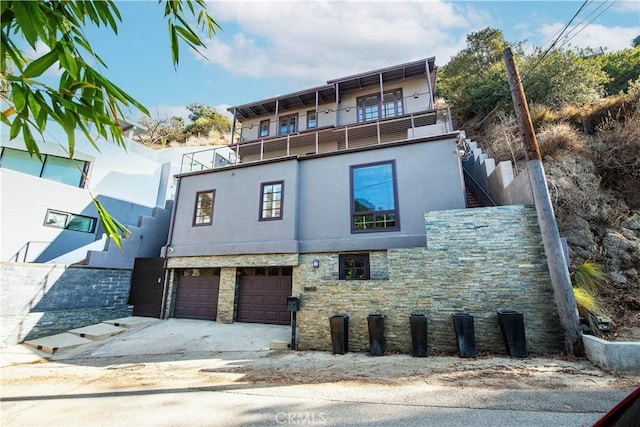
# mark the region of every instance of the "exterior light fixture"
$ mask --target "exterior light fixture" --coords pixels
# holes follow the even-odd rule
[[[413,94],[413,97],[417,99],[419,96],[419,95],[417,92]]]
[[[350,111],[350,107],[346,107],[345,111],[348,112]]]
[[[325,114],[327,114],[331,111],[328,109],[329,108],[325,109]]]
[[[320,264],[320,263],[319,259],[314,259],[312,264],[313,268],[319,268]]]

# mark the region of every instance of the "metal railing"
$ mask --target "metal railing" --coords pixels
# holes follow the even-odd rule
[[[13,255],[8,259],[8,262],[20,262],[24,263],[29,262],[34,262],[37,258],[43,251],[46,247],[52,243],[51,241],[28,241]],[[40,250],[36,255],[33,255],[33,248],[36,244],[41,245]],[[29,259],[30,251],[32,256]]]
[[[327,153],[387,143],[399,142],[417,138],[447,134],[454,131],[450,109],[430,110],[407,114],[402,116],[363,123],[358,123],[314,129],[250,141],[238,142],[228,147],[234,150],[233,156],[219,162],[215,158],[221,148],[211,149],[184,155],[180,172],[190,172],[211,169],[225,165],[267,160],[297,155],[301,156]]]
[[[230,151],[229,147],[219,147],[212,149],[206,149],[186,154],[183,155],[181,161],[181,172],[191,172],[212,169],[218,167],[225,166],[238,163],[236,152]]]

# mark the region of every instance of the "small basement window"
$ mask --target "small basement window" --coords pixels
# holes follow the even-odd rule
[[[339,255],[339,280],[369,280],[370,278],[369,253],[365,254],[343,254]]]

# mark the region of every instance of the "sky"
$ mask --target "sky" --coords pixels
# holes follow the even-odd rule
[[[185,105],[199,103],[215,106],[220,113],[230,106],[240,105],[321,85],[332,79],[434,56],[438,67],[446,64],[450,58],[466,46],[467,34],[489,27],[501,30],[508,42],[525,41],[529,47],[548,47],[585,2],[581,1],[445,1],[441,0],[399,1],[208,1],[209,14],[223,27],[199,54],[182,44],[179,68],[174,69],[171,60],[167,27],[162,8],[156,1],[116,1],[122,17],[117,37],[106,28],[86,28],[86,34],[95,50],[105,61],[109,68],[100,70],[149,109],[153,117],[188,116]],[[557,44],[566,48],[600,48],[612,52],[631,47],[631,41],[640,34],[640,1],[593,0],[587,2]]]

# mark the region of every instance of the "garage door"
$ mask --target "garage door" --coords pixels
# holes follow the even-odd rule
[[[190,269],[178,270],[178,275],[175,304],[174,317],[179,318],[184,318],[210,320],[216,320],[220,275],[220,268],[210,268],[208,269]]]
[[[291,295],[292,285],[292,267],[270,267],[268,268],[246,268],[240,269],[240,276],[238,292],[238,307],[236,321],[241,322],[275,324],[286,325],[290,324],[291,313],[287,311],[287,297]]]

